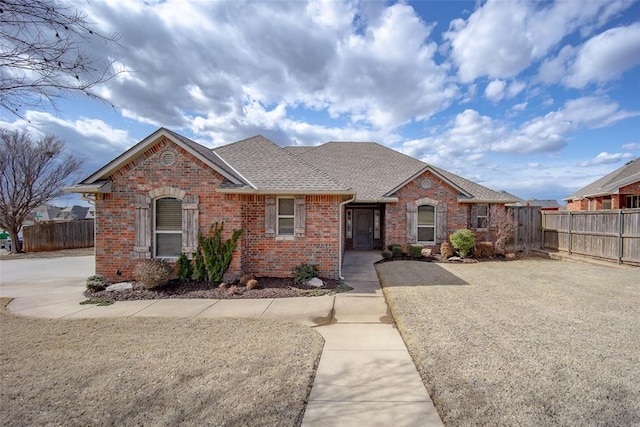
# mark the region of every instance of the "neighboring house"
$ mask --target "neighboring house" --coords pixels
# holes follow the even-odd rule
[[[227,237],[233,229],[244,229],[229,269],[232,274],[250,273],[260,276],[288,277],[299,263],[316,264],[322,277],[336,278],[340,277],[342,256],[345,249],[367,250],[380,249],[391,243],[400,243],[405,249],[410,242],[437,249],[456,230],[469,227],[483,239],[487,231],[490,205],[514,202],[514,197],[490,189],[375,143],[351,142],[331,142],[315,147],[280,147],[260,135],[211,150],[165,128],[161,128],[66,192],[78,192],[95,200],[96,240],[96,272],[109,279],[130,278],[136,264],[145,259],[162,258],[174,260],[182,251],[190,256],[196,251],[198,232],[207,233],[213,223],[223,221]]]
[[[540,200],[535,198],[533,199],[526,199],[528,200],[521,199],[519,202],[507,205],[517,207],[519,206],[524,207],[539,207],[541,211],[560,210],[566,210],[566,206],[562,204],[558,203],[558,201],[553,199],[548,199]]]
[[[56,221],[64,221],[81,220],[94,218],[93,217],[90,212],[90,208],[85,206],[74,205],[74,206],[65,208],[60,211],[53,220]]]
[[[41,222],[53,220],[57,216],[61,210],[61,208],[51,205],[46,204],[37,207],[33,211],[29,213],[28,220],[31,222],[24,225],[30,225],[36,222]]]
[[[596,210],[609,209],[640,208],[640,157],[635,160],[628,162],[623,166],[575,192],[565,199],[567,202],[567,209],[571,211],[580,210]]]

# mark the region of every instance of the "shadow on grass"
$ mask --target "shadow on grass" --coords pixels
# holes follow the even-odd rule
[[[406,261],[399,261],[375,264],[375,267],[379,277],[381,285],[385,287],[412,286],[455,286],[468,285],[470,284],[450,272],[437,263]]]

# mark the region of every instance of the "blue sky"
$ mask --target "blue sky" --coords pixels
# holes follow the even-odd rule
[[[67,147],[87,159],[83,172],[86,176],[161,126],[167,127],[212,148],[261,133],[280,145],[314,145],[329,141],[375,141],[497,190],[505,190],[524,198],[559,199],[640,155],[640,2],[628,0],[501,1],[222,1],[95,1],[78,3],[99,32],[120,34],[116,66],[126,71],[97,89],[116,108],[78,96],[58,103],[57,109],[23,110],[24,120],[0,111],[0,127],[28,129],[37,135],[52,133],[66,141]],[[86,49],[97,56],[114,55],[113,47],[100,42],[88,42]]]

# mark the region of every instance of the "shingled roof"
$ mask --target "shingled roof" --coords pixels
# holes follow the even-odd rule
[[[340,181],[350,185],[357,193],[357,202],[383,202],[393,197],[393,193],[414,178],[428,170],[445,181],[460,192],[459,200],[465,202],[494,202],[507,203],[516,201],[509,194],[495,191],[444,170],[427,164],[421,161],[374,142],[330,142],[308,150],[297,150],[293,151],[299,159],[320,168]]]
[[[283,148],[275,144],[262,136],[259,135],[214,149],[214,152],[230,165],[247,180],[254,189],[261,191],[269,192],[328,193],[353,194],[353,190],[349,186],[342,183],[322,170],[302,161]]]
[[[597,180],[573,193],[563,200],[572,200],[611,194],[616,194],[620,188],[629,184],[640,181],[640,157],[627,163],[619,168]]]

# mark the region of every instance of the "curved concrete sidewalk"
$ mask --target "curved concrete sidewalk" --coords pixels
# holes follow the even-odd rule
[[[94,256],[7,260],[0,261],[0,297],[14,297],[8,308],[11,313],[35,317],[68,318],[147,316],[176,317],[238,317],[273,318],[301,323],[315,328],[326,340],[303,421],[302,426],[441,426],[441,421],[429,397],[413,362],[388,310],[373,263],[379,259],[379,252],[346,252],[343,270],[346,283],[354,288],[351,292],[334,296],[303,298],[235,300],[172,299],[118,302],[109,306],[81,305],[86,278],[94,273]]]

